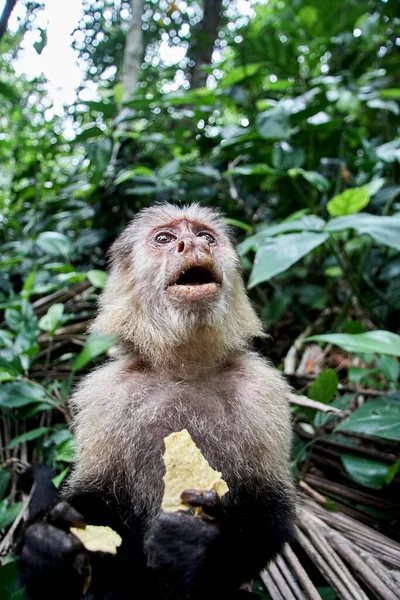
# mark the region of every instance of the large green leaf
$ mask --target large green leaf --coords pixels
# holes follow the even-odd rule
[[[355,230],[361,235],[366,233],[382,244],[395,248],[396,250],[400,250],[400,216],[378,216],[366,213],[357,213],[359,214],[340,217],[333,219],[326,224],[325,231],[330,232],[335,232],[350,228]]]
[[[366,487],[374,489],[379,489],[384,487],[389,467],[384,463],[366,458],[348,454],[342,454],[341,457],[343,465],[352,480]]]
[[[385,354],[393,356],[400,356],[400,335],[384,330],[376,330],[358,334],[322,334],[309,337],[304,341],[318,341],[330,343],[340,347],[349,352],[362,353],[370,353]]]
[[[237,249],[240,255],[244,255],[250,250],[256,250],[262,246],[267,240],[269,238],[278,234],[283,233],[299,231],[322,231],[325,225],[325,221],[317,216],[311,215],[304,215],[298,219],[292,220],[288,219],[276,225],[266,227],[256,234],[247,238],[238,245]]]
[[[327,240],[328,235],[323,233],[302,232],[291,234],[283,235],[273,238],[267,238],[263,244],[259,248],[256,255],[252,272],[250,278],[248,287],[251,288],[262,282],[267,281],[276,275],[286,270],[295,263]]]
[[[327,207],[329,214],[335,217],[357,213],[368,205],[370,198],[368,192],[365,188],[359,187],[361,188],[351,188],[336,196],[328,202]]]
[[[356,410],[336,427],[334,431],[346,431],[355,432],[391,440],[400,440],[400,403],[388,396],[370,400]]]

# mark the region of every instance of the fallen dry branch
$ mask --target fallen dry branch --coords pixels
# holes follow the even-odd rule
[[[299,557],[303,551],[321,576],[318,585],[331,586],[341,600],[368,600],[373,597],[382,600],[400,600],[400,544],[341,513],[327,510],[311,499],[301,495],[297,534],[297,540],[292,546],[286,545],[282,554],[277,560],[261,573],[260,577],[273,600],[299,600],[303,598],[313,600],[321,600],[315,583],[307,572]]]

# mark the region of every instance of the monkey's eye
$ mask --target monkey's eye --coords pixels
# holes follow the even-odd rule
[[[173,241],[174,237],[173,235],[167,232],[162,232],[158,234],[157,234],[155,238],[155,242],[157,243],[164,244],[171,243],[169,242]]]
[[[216,240],[215,239],[210,233],[206,232],[199,232],[197,235],[197,237],[201,237],[205,239],[209,244],[215,243]]]

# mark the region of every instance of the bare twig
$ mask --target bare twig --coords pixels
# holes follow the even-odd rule
[[[318,410],[322,412],[327,412],[334,413],[339,416],[343,416],[344,412],[336,407],[313,400],[305,396],[302,396],[290,393],[289,396],[289,403],[293,404],[306,407]]]
[[[283,553],[285,557],[289,563],[296,574],[303,588],[306,592],[311,600],[322,600],[320,595],[300,562],[290,546],[286,543]]]
[[[7,553],[11,546],[14,534],[19,524],[24,517],[27,511],[32,498],[35,491],[36,486],[36,482],[34,482],[31,489],[29,494],[24,500],[21,510],[12,525],[3,539],[0,544],[0,555]]]

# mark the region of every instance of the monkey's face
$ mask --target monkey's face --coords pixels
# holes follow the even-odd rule
[[[181,208],[167,203],[142,210],[114,243],[111,249],[111,272],[100,302],[100,311],[92,329],[104,333],[111,333],[123,341],[127,341],[152,361],[160,364],[168,358],[171,347],[180,347],[189,340],[192,355],[195,341],[199,340],[199,352],[223,354],[244,347],[249,339],[262,334],[261,325],[247,297],[241,273],[239,258],[230,239],[229,231],[218,213],[212,209],[194,204]]]
[[[155,271],[160,273],[159,281],[161,294],[166,302],[177,308],[195,310],[215,305],[222,298],[224,280],[223,259],[226,254],[227,239],[214,228],[197,221],[185,219],[179,219],[152,229],[147,240],[148,248],[148,254]]]

